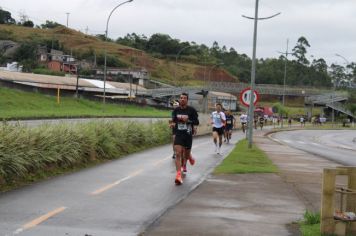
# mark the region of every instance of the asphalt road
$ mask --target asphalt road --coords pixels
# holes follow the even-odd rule
[[[168,209],[183,199],[206,178],[213,169],[234,146],[237,141],[242,138],[242,131],[234,134],[231,144],[222,146],[223,155],[214,154],[214,146],[210,136],[195,138],[193,145],[193,154],[197,161],[194,166],[188,166],[188,172],[181,187],[174,185],[175,170],[174,163],[171,157],[172,153],[172,145],[166,145],[128,156],[119,160],[113,161],[99,166],[58,177],[12,191],[0,194],[0,235],[53,236],[59,235],[68,236],[82,236],[86,235],[99,236],[124,236],[137,235],[164,213]]]
[[[356,130],[300,130],[296,131],[279,132],[270,136],[277,141],[281,142],[292,147],[302,150],[315,154],[344,165],[352,166],[356,166],[356,142],[354,142],[356,135]]]

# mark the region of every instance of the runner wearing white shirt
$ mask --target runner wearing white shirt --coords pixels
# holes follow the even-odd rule
[[[247,115],[243,113],[243,114],[240,115],[240,121],[242,128],[243,133],[245,133],[246,126],[248,121],[248,117]]]
[[[222,143],[222,136],[224,132],[224,128],[226,120],[226,118],[224,113],[222,110],[222,105],[219,103],[217,103],[216,106],[216,111],[212,112],[211,117],[211,123],[213,127],[213,139],[215,146],[215,152],[220,155]],[[219,146],[217,143],[217,139],[219,139]]]

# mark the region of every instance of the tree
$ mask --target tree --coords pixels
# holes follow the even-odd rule
[[[14,19],[11,17],[11,13],[7,11],[3,10],[0,7],[0,24],[14,24],[16,23]]]
[[[33,28],[34,27],[34,23],[30,20],[24,22],[21,24],[25,27],[28,27]]]
[[[160,53],[164,55],[175,55],[179,50],[179,41],[175,39],[172,39],[169,35],[165,34],[153,34],[150,38],[147,43],[147,47],[146,49],[151,52],[156,52]]]
[[[35,68],[37,64],[37,50],[38,46],[36,43],[32,42],[26,42],[22,44],[21,45],[16,51],[14,55],[14,60],[20,62],[22,65],[23,63],[23,70],[28,72]]]
[[[46,20],[46,23],[45,24],[41,24],[41,27],[44,29],[51,29],[59,26],[63,26],[62,25],[56,22],[52,21]]]
[[[309,62],[306,57],[307,51],[307,47],[310,47],[309,43],[306,38],[302,36],[302,37],[299,38],[296,45],[292,50],[293,54],[291,54],[297,58],[297,62],[303,65],[309,65]]]
[[[329,67],[331,68],[330,75],[334,84],[336,87],[340,86],[345,83],[346,78],[345,69],[344,67],[339,65],[333,64]]]

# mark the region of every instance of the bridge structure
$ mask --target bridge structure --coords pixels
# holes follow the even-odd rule
[[[159,98],[177,96],[182,92],[187,92],[196,93],[200,94],[205,91],[206,92],[212,91],[230,93],[235,94],[239,94],[243,90],[251,86],[245,83],[238,83],[216,82],[211,82],[204,86],[184,87],[176,87],[164,88],[150,89],[144,92],[149,96],[155,98]],[[286,86],[284,90],[283,85],[263,84],[257,84],[256,89],[259,94],[274,95],[298,96],[305,97],[316,95],[327,94],[332,93],[332,90],[328,89],[324,89],[307,87],[302,87]]]
[[[328,94],[316,95],[310,96],[305,98],[305,104],[312,107],[315,106],[324,106],[345,114],[355,119],[356,117],[353,113],[346,108],[343,104],[348,98],[347,96],[341,94],[329,93]]]
[[[235,94],[239,94],[243,90],[250,86],[249,84],[245,83],[214,82],[211,82],[206,85],[202,86],[176,87],[163,88],[151,89],[146,91],[146,94],[155,98],[175,96],[179,95],[182,91],[187,92],[198,93],[202,93],[202,91],[213,91],[230,93]],[[306,87],[298,87],[286,86],[285,88],[281,85],[257,84],[256,89],[259,94],[274,95],[278,95],[282,96],[283,94],[289,96],[299,96],[306,97],[314,95],[318,95],[327,93],[331,93],[333,91],[326,89],[321,89]]]
[[[257,84],[256,89],[259,94],[267,95],[286,96],[295,96],[304,97],[306,107],[321,106],[330,108],[345,114],[351,117],[356,118],[343,104],[348,98],[346,95],[340,93],[335,93],[332,89],[305,87],[289,86],[265,84]],[[160,88],[147,90],[145,95],[158,99],[168,99],[177,96],[183,92],[187,92],[199,94],[206,96],[211,91],[222,92],[236,94],[240,94],[240,92],[249,87],[249,84],[243,83],[215,82],[211,82],[203,86],[178,87]]]

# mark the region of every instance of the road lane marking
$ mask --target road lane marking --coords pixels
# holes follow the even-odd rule
[[[290,143],[293,141],[287,140],[283,140],[283,142]]]
[[[162,164],[164,164],[162,163],[168,160],[173,158],[172,157],[173,154],[164,158],[154,162],[153,164],[154,166],[158,166]],[[198,144],[192,146],[192,150],[194,148],[196,148],[203,145],[210,143],[210,141],[208,142],[209,141]]]
[[[159,166],[160,165],[165,161],[172,158],[172,156],[168,156],[163,159],[159,160],[153,163],[155,164],[152,165],[156,166]]]
[[[60,213],[66,209],[66,207],[61,207],[54,210],[31,221],[23,225],[22,228],[17,229],[14,233],[14,234],[18,234],[24,231],[25,230],[32,228],[42,223],[52,217]]]
[[[102,193],[116,186],[125,181],[138,175],[142,172],[143,172],[143,169],[140,169],[119,180],[105,186],[92,192],[91,195],[97,195]]]
[[[301,141],[296,141],[300,144],[307,144],[305,142]]]

